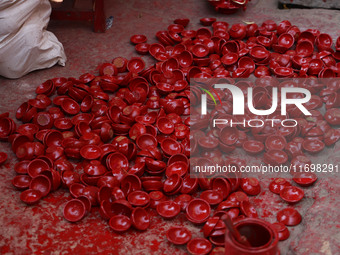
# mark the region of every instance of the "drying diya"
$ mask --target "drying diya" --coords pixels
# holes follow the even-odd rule
[[[79,221],[84,217],[86,212],[86,208],[84,204],[81,200],[77,199],[74,199],[67,202],[64,208],[63,213],[65,219],[71,222],[75,222]]]
[[[298,211],[296,209],[292,208],[287,208],[278,212],[277,217],[278,222],[282,223],[287,226],[293,226],[297,225],[301,222],[302,218],[302,217]]]
[[[166,236],[167,236],[168,241],[176,245],[183,245],[189,242],[191,238],[191,233],[187,228],[183,227],[171,227],[167,232]]]
[[[209,218],[211,210],[210,206],[208,202],[202,199],[194,199],[190,201],[186,209],[186,213],[188,220],[194,223],[199,224],[203,223]]]
[[[304,191],[301,189],[297,187],[293,186],[286,186],[280,193],[280,197],[284,200],[289,203],[295,203],[301,201],[304,196]]]
[[[158,204],[156,209],[159,215],[166,219],[170,219],[173,218],[179,214],[181,209],[180,207],[176,202],[172,201],[164,201],[159,204]]]

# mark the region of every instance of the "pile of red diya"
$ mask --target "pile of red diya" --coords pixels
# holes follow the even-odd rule
[[[208,0],[209,3],[214,7],[216,11],[225,14],[232,14],[236,12],[240,9],[242,9],[245,11],[247,7],[247,5],[250,0]]]
[[[177,245],[187,244],[188,251],[194,254],[207,254],[215,247],[214,252],[220,251],[219,246],[224,246],[225,225],[220,218],[227,214],[234,223],[247,217],[259,217],[255,207],[249,200],[249,196],[259,195],[261,189],[260,182],[254,178],[242,178],[236,175],[231,178],[197,178],[189,176],[190,143],[189,138],[190,91],[188,84],[191,78],[227,77],[232,78],[247,77],[252,74],[258,77],[309,77],[332,78],[340,75],[340,36],[333,48],[332,37],[312,28],[302,32],[287,20],[278,24],[268,20],[260,26],[253,24],[235,24],[230,27],[228,23],[205,17],[201,22],[204,26],[196,30],[184,29],[188,25],[189,19],[178,19],[165,30],[156,33],[159,43],[148,44],[145,35],[135,35],[130,38],[138,53],[149,54],[158,61],[147,68],[142,58],[135,57],[128,60],[123,57],[115,57],[111,63],[102,63],[98,75],[86,73],[77,78],[58,77],[46,81],[36,88],[37,97],[23,103],[16,112],[16,118],[24,123],[19,126],[5,113],[0,115],[0,140],[9,142],[19,161],[14,168],[17,175],[11,183],[21,192],[20,199],[27,204],[34,204],[61,186],[70,192],[72,199],[65,204],[63,212],[66,220],[76,222],[80,220],[96,206],[100,207],[100,213],[114,231],[121,233],[132,227],[138,230],[147,230],[150,224],[149,208],[155,209],[162,218],[171,219],[183,212],[192,224],[201,225],[204,238],[191,239],[191,232],[183,227],[173,227],[167,233],[168,240]],[[292,164],[297,166],[311,164],[308,155],[317,153],[340,140],[340,130],[333,128],[340,124],[340,86],[338,80],[326,84],[318,83],[305,84],[313,95],[308,109],[314,114],[305,119],[299,116],[298,128],[274,130],[269,128],[251,130],[226,127],[220,130],[220,139],[215,137],[215,143],[209,142],[199,130],[192,135],[192,142],[205,151],[200,157],[201,164],[221,159],[216,143],[224,151],[230,151],[240,148],[252,155],[263,153],[264,162],[272,164]],[[304,196],[304,191],[285,178],[275,178],[268,189],[290,204],[298,203]],[[277,223],[273,224],[281,241],[289,237],[288,227],[299,224],[302,218],[298,211],[290,207],[277,213]],[[317,179],[314,173],[300,173],[291,179],[301,187],[312,185]],[[269,89],[263,84],[253,96],[265,99]],[[239,166],[246,163],[239,158],[225,161]],[[324,104],[327,110],[324,115],[319,110]],[[1,153],[1,161],[7,156]],[[290,113],[297,113],[292,108]]]

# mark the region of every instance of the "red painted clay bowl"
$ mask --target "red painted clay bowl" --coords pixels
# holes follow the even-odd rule
[[[101,177],[100,177],[97,183],[97,186],[100,187],[104,186],[112,188],[115,187],[119,187],[120,183],[120,182],[117,177],[111,176],[103,176]]]
[[[200,254],[204,255],[209,254],[212,248],[212,244],[206,239],[202,238],[194,238],[187,243],[187,249],[191,255],[192,254],[198,255]]]
[[[243,214],[247,217],[253,218],[257,218],[258,216],[258,214],[254,206],[248,201],[241,201],[240,204],[240,209],[242,213]]]
[[[140,149],[145,150],[149,147],[156,147],[157,145],[157,141],[155,137],[153,135],[149,134],[145,133],[147,134],[143,134],[137,137],[136,142],[137,145]]]
[[[150,196],[146,192],[139,190],[137,190],[130,193],[127,198],[129,202],[132,206],[138,206],[143,207],[147,206],[150,202]]]
[[[214,190],[205,190],[200,194],[200,198],[206,201],[212,206],[219,204],[223,199],[222,193],[218,191]]]
[[[267,48],[268,48],[272,45],[272,41],[271,39],[264,36],[257,36],[256,39],[258,43],[259,44]]]
[[[256,155],[260,153],[264,150],[264,144],[262,142],[255,140],[251,140],[249,141],[245,141],[242,146],[245,151],[251,155]]]
[[[181,193],[186,194],[191,194],[195,192],[197,190],[198,186],[198,179],[196,178],[190,178],[190,177],[188,174],[183,180],[183,184],[181,189]]]
[[[304,169],[305,166],[310,166],[312,162],[311,161],[307,156],[303,155],[299,155],[295,157],[291,160],[291,165],[295,167],[293,168],[300,169]]]
[[[36,89],[36,93],[39,94],[44,94],[48,96],[49,96],[54,92],[55,88],[54,84],[52,80],[48,80],[38,86]]]
[[[181,209],[179,205],[176,202],[172,201],[165,201],[158,204],[156,209],[158,214],[164,218],[166,219],[170,219],[173,218],[179,214]]]
[[[80,153],[83,158],[85,159],[92,160],[97,159],[101,156],[102,152],[101,148],[99,146],[95,145],[85,145],[80,149]]]
[[[291,185],[286,179],[282,178],[275,178],[269,185],[269,190],[274,193],[276,194],[280,194],[281,191],[286,187]]]
[[[212,189],[218,191],[222,194],[223,199],[226,199],[230,193],[231,191],[231,186],[227,179],[221,178],[214,178],[212,181]]]
[[[301,189],[297,187],[293,186],[286,186],[280,193],[280,197],[284,200],[289,203],[295,203],[301,201],[304,196],[304,191]]]
[[[235,64],[238,60],[239,57],[237,53],[231,52],[227,52],[229,53],[224,54],[221,59],[221,61],[224,65],[229,66]]]
[[[184,26],[183,26],[180,24],[172,24],[168,26],[168,30],[176,33],[180,33],[184,30]]]
[[[203,27],[199,28],[196,32],[196,37],[202,36],[200,37],[204,38],[202,37],[211,38],[212,34],[212,33],[208,28]]]
[[[235,144],[237,141],[239,137],[238,131],[236,127],[224,127],[220,132],[220,133],[219,137],[221,142],[225,144],[230,146]]]
[[[67,202],[64,208],[63,213],[65,219],[71,222],[75,222],[79,221],[84,217],[86,212],[86,208],[83,202],[77,199],[74,199]]]
[[[17,163],[14,165],[14,169],[17,174],[27,174],[28,163],[29,165],[30,161],[28,160],[24,160],[22,161],[21,161]]]
[[[323,67],[323,63],[321,59],[313,59],[309,62],[308,73],[308,74],[312,75],[316,75],[321,71]]]
[[[182,161],[179,161],[175,162],[167,166],[166,171],[166,176],[168,177],[172,175],[173,174],[177,174],[182,177],[188,172],[188,164],[186,162]],[[169,162],[167,163],[169,164]]]
[[[128,62],[127,67],[130,72],[134,73],[138,73],[144,70],[145,66],[145,62],[141,58],[137,57],[132,57]]]
[[[111,217],[109,221],[109,226],[115,231],[121,233],[126,231],[130,228],[132,223],[131,222],[130,218],[124,215],[116,215],[112,217]]]
[[[166,167],[166,163],[162,161],[158,160],[155,160],[150,157],[148,157],[145,159],[146,167],[147,167],[146,171],[151,171],[149,172],[155,173],[157,172],[162,173],[164,171]]]
[[[165,155],[171,156],[182,152],[182,149],[180,144],[175,140],[171,138],[165,138],[161,143],[161,147]]]
[[[315,35],[310,31],[306,31],[308,30],[304,31],[301,33],[300,34],[298,38],[298,41],[309,41],[314,44],[315,40]]]
[[[260,61],[266,59],[270,54],[266,49],[265,47],[261,46],[256,46],[252,48],[249,53],[252,58],[257,61]]]
[[[154,209],[156,208],[158,204],[164,201],[166,201],[167,198],[166,197],[161,191],[152,191],[149,193],[150,199],[150,207]]]
[[[237,23],[239,24],[233,24],[229,31],[229,33],[232,38],[242,40],[246,35],[246,26],[243,24]]]
[[[28,189],[24,191],[20,194],[20,200],[29,205],[31,205],[37,203],[42,197],[41,191],[37,190]]]
[[[325,120],[331,125],[336,125],[334,126],[340,125],[340,109],[338,108],[331,108],[327,110],[324,116]]]
[[[6,161],[8,157],[6,153],[4,152],[0,152],[0,165],[4,163]]]
[[[165,53],[165,47],[163,45],[156,43],[152,44],[151,44],[149,49],[149,53],[153,56],[154,56],[158,53]]]
[[[212,26],[214,30],[221,29],[225,30],[226,32],[227,30],[229,26],[230,25],[226,22],[222,21],[217,21],[213,23]],[[218,3],[216,0],[215,3]]]
[[[169,118],[165,117],[160,117],[162,118],[158,118],[157,123],[158,124],[156,124],[159,131],[164,134],[169,134],[173,133],[174,129],[174,125],[172,121]]]
[[[249,69],[251,73],[255,70],[255,65],[254,61],[249,57],[245,56],[243,57],[238,60],[238,67],[243,68]]]
[[[209,237],[212,232],[213,232],[215,227],[220,220],[220,218],[215,216],[210,218],[209,218],[203,227],[203,231],[204,237]]]
[[[261,187],[259,181],[255,178],[250,177],[248,178],[242,178],[241,181],[240,186],[245,193],[252,196],[257,195],[261,192]]]
[[[13,186],[20,190],[23,190],[28,188],[30,183],[32,179],[30,176],[26,175],[18,175],[14,177],[12,181]]]
[[[312,55],[314,50],[314,46],[313,45],[310,41],[304,40],[303,41],[299,41],[297,44],[296,49],[297,56],[298,55],[302,57],[308,57]]]
[[[147,229],[149,227],[150,223],[150,219],[149,215],[145,209],[141,208],[134,208],[131,214],[131,218],[132,224],[136,229],[143,231]]]
[[[274,73],[277,77],[281,78],[285,77],[289,77],[293,75],[293,69],[288,67],[277,67],[274,69]]]
[[[189,242],[192,236],[190,231],[187,228],[183,227],[171,227],[167,232],[166,234],[168,241],[176,245],[183,245]]]
[[[83,202],[85,206],[86,210],[87,213],[91,211],[91,207],[92,205],[90,199],[86,196],[81,196],[77,197],[77,199]]]
[[[194,38],[196,35],[196,30],[185,30],[181,32],[181,35],[184,37],[190,38]]]
[[[55,119],[54,124],[54,125],[57,129],[62,130],[62,131],[71,129],[73,125],[70,119],[64,118],[57,118],[59,119]]]
[[[106,186],[101,186],[97,194],[98,196],[97,195],[97,199],[100,205],[101,203],[101,202],[105,200],[111,202],[113,201],[112,194],[113,190],[114,189]]]
[[[82,195],[84,191],[85,185],[84,185],[80,183],[74,183],[70,185],[69,190],[72,196],[76,198],[77,198],[77,197]]]
[[[265,163],[273,165],[278,165],[283,164],[288,161],[288,156],[284,151],[278,150],[270,150],[265,153],[264,154],[264,159]]]
[[[254,72],[255,77],[259,78],[262,77],[270,76],[271,74],[269,68],[265,66],[260,66],[256,68]]]
[[[287,143],[286,138],[285,140],[284,136],[276,135],[271,135],[267,137],[265,143],[266,150],[283,150],[285,147]]]
[[[183,182],[182,178],[177,174],[172,174],[172,175],[168,177],[165,181],[163,185],[163,189],[165,193],[175,193],[180,189],[181,189]]]
[[[312,154],[315,154],[320,152],[324,149],[325,145],[322,141],[318,140],[312,140],[306,139],[302,144],[303,149],[308,152]]]
[[[294,175],[293,181],[299,185],[303,187],[307,187],[312,185],[316,182],[317,178],[316,174],[309,172],[299,172],[295,174]]]
[[[216,20],[216,18],[202,18],[201,17],[200,22],[203,26],[209,26],[213,24]]]
[[[150,45],[146,43],[140,43],[136,45],[135,48],[135,49],[138,54],[145,55],[149,53]]]
[[[279,241],[283,241],[289,238],[290,234],[289,230],[288,229],[284,224],[277,222],[272,224],[273,229],[277,232]]]
[[[282,46],[288,49],[293,46],[294,42],[294,38],[291,34],[285,33],[284,33],[279,36],[278,41],[277,43],[281,46]]]
[[[277,217],[278,222],[282,223],[287,226],[293,226],[297,225],[301,222],[302,218],[301,214],[295,209],[293,208],[286,208],[278,212]]]
[[[127,197],[126,196],[122,190],[118,187],[113,187],[112,190],[112,195],[114,200],[123,200]],[[120,203],[117,205],[121,207],[124,208],[119,211],[124,211],[128,212],[125,214],[129,215],[130,211],[130,207],[128,206],[125,205],[127,204],[123,204],[121,205]]]
[[[178,18],[180,19],[175,19],[174,22],[174,24],[178,24],[184,26],[182,27],[186,27],[190,21],[189,19],[185,18]]]
[[[111,205],[111,207],[110,209],[113,215],[122,215],[130,217],[131,216],[132,208],[131,204],[124,198],[123,199],[119,199],[114,201]],[[115,189],[114,187],[114,190],[118,190],[120,189]]]
[[[105,166],[101,164],[101,162],[97,160],[91,160],[90,162],[85,165],[84,170],[85,173],[90,176],[99,176],[104,174],[108,171],[107,170]]]
[[[142,189],[141,188],[141,181],[139,177],[135,175],[131,174],[127,174],[122,180],[121,183],[121,187],[125,194],[130,194],[128,193],[134,191]],[[126,190],[126,186],[129,186],[129,190]],[[130,191],[129,192],[125,192],[128,191]]]
[[[277,33],[280,34],[285,33],[291,25],[291,23],[287,20],[283,20],[285,21],[282,21],[278,24],[277,29]]]
[[[15,153],[17,149],[20,145],[21,145],[26,142],[31,142],[33,139],[33,134],[26,135],[18,134],[13,134],[9,136],[8,139],[9,142],[12,143],[12,149]],[[41,141],[39,136],[38,135],[39,133],[43,133],[43,131],[38,131],[36,135],[37,140]],[[45,133],[48,132],[47,130]]]
[[[132,35],[130,39],[131,43],[136,44],[145,43],[147,41],[147,37],[144,35]]]
[[[71,115],[75,115],[80,112],[80,107],[78,103],[72,99],[70,98],[65,98],[62,102],[61,106],[62,108],[67,114]]]
[[[231,193],[229,197],[228,196],[228,201],[232,201],[233,203],[233,201],[240,202],[245,201],[249,201],[249,198],[246,193],[245,193],[241,191],[237,191],[232,193]]]
[[[219,140],[216,138],[212,136],[207,136],[205,137],[200,137],[198,140],[198,145],[204,150],[211,150],[217,147],[219,143]]]
[[[168,164],[169,167],[172,163],[179,162],[179,161],[182,162],[187,163],[185,164],[189,165],[189,161],[187,156],[183,154],[174,154],[176,155],[172,155],[169,159],[167,164]]]
[[[193,57],[192,53],[186,50],[184,51],[177,56],[176,57],[181,67],[187,67],[191,66],[191,65],[193,61]]]
[[[38,175],[32,179],[30,183],[29,188],[34,190],[38,190],[41,192],[41,196],[43,197],[47,195],[51,190],[51,183],[48,177],[47,177],[43,175]]]
[[[319,52],[327,50],[329,51],[331,49],[333,41],[330,35],[328,34],[322,33],[324,34],[321,34],[317,37],[315,42],[317,47],[319,51]]]
[[[106,75],[111,76],[117,75],[118,71],[116,67],[116,66],[112,65],[114,64],[108,63],[104,63],[100,66],[99,71],[100,75],[102,76]],[[80,100],[83,97],[79,97]],[[73,91],[75,92],[74,89]]]
[[[195,57],[200,58],[206,57],[209,53],[209,50],[207,46],[203,44],[195,44],[192,49],[192,52]]]
[[[125,155],[121,154],[123,153],[115,152],[117,153],[110,154],[107,158],[107,166],[113,171],[118,173],[125,172],[128,170],[129,166],[129,162]]]
[[[194,199],[190,201],[186,209],[186,213],[188,220],[194,223],[200,224],[203,223],[209,218],[211,210],[210,206],[208,202],[202,199]]]
[[[39,126],[35,124],[29,123],[25,123],[27,124],[20,125],[17,129],[16,131],[21,134],[23,135],[30,136],[28,137],[35,135],[39,130]]]
[[[44,144],[49,147],[52,146],[60,146],[62,145],[62,141],[64,137],[63,136],[61,132],[56,130],[50,130],[50,131],[46,133],[43,139]]]
[[[174,201],[180,205],[181,209],[181,211],[185,212],[186,208],[188,204],[193,198],[191,195],[187,194],[182,194],[177,197],[176,197]]]

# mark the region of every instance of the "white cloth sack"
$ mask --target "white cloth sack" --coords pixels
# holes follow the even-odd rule
[[[46,31],[47,26],[50,18],[51,10],[51,6],[48,0],[0,0],[0,75],[9,78],[18,78],[34,70],[49,68],[57,63],[65,67],[66,56],[62,45],[53,33]]]

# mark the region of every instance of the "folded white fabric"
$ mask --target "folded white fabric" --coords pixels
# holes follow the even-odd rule
[[[57,63],[65,67],[66,57],[63,47],[54,34],[46,30],[50,18],[51,10],[51,6],[48,0],[2,0],[0,3],[0,75],[9,78],[18,78],[34,70],[49,68]]]

